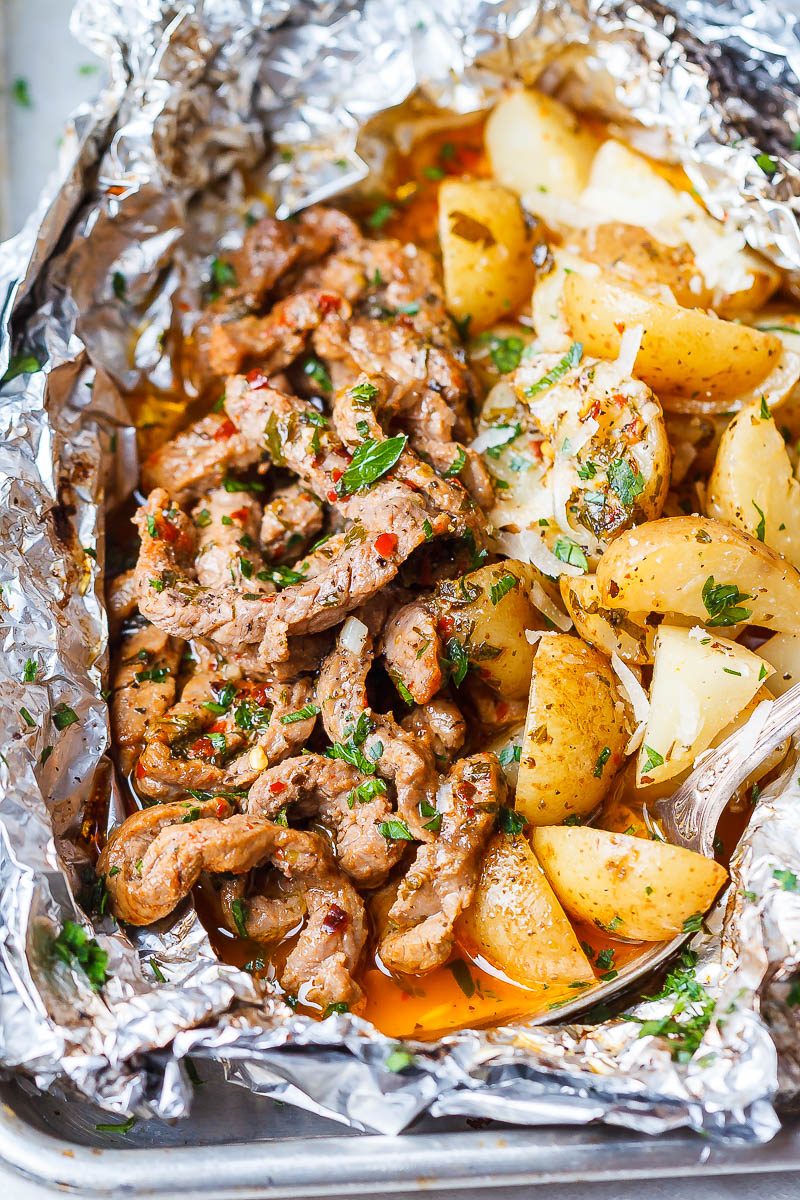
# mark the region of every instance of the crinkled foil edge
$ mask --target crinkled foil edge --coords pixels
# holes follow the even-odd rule
[[[136,474],[135,439],[120,395],[137,377],[126,356],[126,320],[110,288],[114,270],[124,270],[130,296],[154,320],[169,302],[177,260],[193,254],[187,237],[193,198],[218,188],[229,172],[265,161],[265,184],[282,216],[364,179],[369,155],[360,135],[367,120],[415,93],[417,110],[477,111],[512,78],[557,89],[579,106],[599,108],[634,143],[682,161],[710,210],[743,231],[751,244],[788,270],[800,271],[800,160],[797,154],[800,33],[793,5],[740,0],[673,5],[589,0],[448,0],[444,4],[267,0],[198,0],[194,3],[79,0],[72,30],[109,63],[110,81],[99,100],[75,114],[62,153],[62,167],[21,235],[0,247],[0,373],[16,351],[35,355],[43,369],[8,381],[0,393],[0,608],[5,654],[0,663],[0,1064],[46,1088],[56,1086],[119,1113],[176,1117],[189,1111],[191,1090],[183,1061],[188,1055],[222,1060],[231,1081],[361,1128],[398,1133],[425,1110],[531,1124],[603,1121],[653,1133],[686,1125],[724,1139],[766,1141],[778,1130],[775,1101],[800,1091],[797,1025],[789,994],[800,963],[800,896],[775,884],[775,869],[800,872],[800,811],[794,767],[762,796],[733,862],[731,887],[694,943],[701,956],[698,974],[718,1003],[700,1052],[687,1063],[674,1062],[667,1046],[622,1016],[594,1026],[525,1026],[462,1032],[414,1048],[414,1062],[399,1074],[386,1068],[394,1043],[357,1018],[342,1014],[319,1023],[294,1015],[275,998],[263,1001],[248,974],[219,962],[191,908],[130,941],[106,919],[95,927],[112,974],[101,994],[52,954],[53,936],[67,917],[90,923],[75,899],[88,869],[77,835],[85,806],[109,780],[107,710],[102,696],[108,633],[102,603],[105,507],[129,492]],[[51,719],[58,705],[69,705],[79,719],[60,731]],[[633,1011],[660,1015],[669,1002],[656,1001]],[[150,963],[155,956],[167,982],[157,984]],[[30,658],[36,663],[35,681],[22,683]],[[270,151],[269,135],[292,155]],[[112,820],[122,813],[112,789]]]

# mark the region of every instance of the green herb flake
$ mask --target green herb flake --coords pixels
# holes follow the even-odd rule
[[[605,746],[600,753],[596,762],[593,774],[595,778],[602,778],[604,768],[611,756],[611,747]]]
[[[304,374],[308,377],[316,384],[320,391],[326,395],[330,395],[333,390],[333,385],[329,374],[323,363],[318,359],[313,357],[306,360],[303,365]]]
[[[280,722],[285,725],[289,725],[309,719],[316,716],[320,711],[320,707],[313,703],[308,703],[300,709],[294,711],[286,714],[280,717]]]
[[[115,271],[112,276],[112,289],[116,298],[122,301],[126,300],[127,288],[127,282],[125,276],[119,271]]]
[[[23,682],[28,683],[35,682],[38,669],[36,661],[30,658],[25,661],[22,677]]]
[[[760,408],[760,418],[763,420],[767,420],[771,419],[771,412],[767,404],[765,396],[762,394]]]
[[[413,841],[414,839],[405,822],[398,818],[392,818],[378,824],[378,829],[381,835],[388,841]]]
[[[451,972],[455,981],[466,997],[470,998],[474,995],[476,988],[474,979],[466,962],[462,958],[457,958],[445,964]]]
[[[643,747],[646,757],[642,770],[642,775],[646,775],[651,771],[664,764],[664,757],[655,749],[645,744]]]
[[[92,990],[99,992],[108,978],[107,972],[108,956],[107,952],[101,948],[96,939],[92,937],[78,924],[70,920],[66,920],[60,932],[54,940],[53,949],[56,957],[67,965],[80,967],[88,980]]]
[[[759,153],[755,158],[755,162],[764,173],[770,177],[776,173],[779,165],[776,159],[766,153]]]
[[[573,368],[579,364],[583,354],[583,347],[581,343],[574,342],[565,356],[548,372],[539,380],[525,389],[526,396],[531,399],[547,390],[561,379]]]
[[[367,219],[367,224],[371,230],[379,230],[396,215],[396,210],[393,205],[388,202],[383,202],[377,206]]]
[[[636,469],[631,466],[627,459],[620,458],[612,461],[608,468],[607,474],[610,486],[618,497],[623,507],[630,508],[636,499],[644,490],[645,483],[643,475]]]
[[[453,461],[444,473],[443,478],[447,479],[457,477],[463,469],[466,463],[466,452],[463,447],[459,447]]]
[[[416,1060],[414,1054],[409,1051],[398,1047],[394,1049],[388,1054],[385,1064],[387,1070],[394,1073],[399,1073],[407,1068],[415,1065]]]
[[[341,1001],[329,1003],[323,1013],[323,1020],[333,1015],[341,1015],[349,1012],[349,1006],[346,1002]]]
[[[758,540],[764,543],[765,539],[765,515],[763,511],[754,500],[750,501],[758,514],[759,518],[755,533]]]
[[[127,1134],[133,1128],[136,1123],[137,1118],[134,1115],[123,1122],[115,1123],[97,1123],[95,1126],[96,1131],[100,1132],[111,1133],[122,1135]]]
[[[34,374],[42,371],[42,365],[34,355],[22,353],[11,357],[8,368],[0,380],[0,384],[6,383],[23,374]]]
[[[553,552],[558,560],[568,564],[580,567],[584,572],[588,570],[588,560],[582,548],[572,539],[566,536],[561,536],[556,539],[553,548]]]
[[[244,938],[248,938],[247,928],[248,910],[248,906],[245,900],[238,898],[233,901],[231,908],[231,913],[239,937]]]
[[[688,933],[698,932],[703,927],[703,912],[698,912],[693,914],[684,921],[682,927],[683,932]]]
[[[526,823],[525,818],[519,813],[507,807],[500,807],[498,815],[498,821],[501,831],[505,834],[511,836],[516,836],[520,834],[524,828]]]
[[[491,605],[495,606],[512,590],[519,584],[519,579],[512,573],[506,571],[497,582],[491,585],[490,592]]]
[[[741,606],[743,601],[752,599],[751,595],[741,592],[735,584],[716,584],[713,576],[709,576],[702,587],[702,600],[710,618],[707,624],[712,627],[730,626],[748,620],[752,614],[752,610]]]
[[[785,891],[794,892],[800,891],[800,887],[796,874],[790,870],[786,869],[775,869],[772,873],[773,877],[779,884],[781,889]]]
[[[525,347],[524,341],[518,336],[510,336],[502,338],[492,334],[484,334],[481,339],[488,341],[490,356],[495,368],[502,374],[507,374],[519,367]]]
[[[356,448],[350,464],[338,482],[337,489],[340,495],[348,495],[369,487],[394,467],[406,447],[407,441],[406,434],[389,438],[379,442],[373,439],[368,439]]]
[[[382,780],[373,776],[365,780],[350,791],[347,797],[347,803],[349,808],[353,809],[356,803],[368,803],[379,795],[387,793],[387,784]]]
[[[445,646],[445,654],[450,667],[451,677],[456,687],[460,686],[466,677],[469,667],[469,658],[463,645],[456,637],[450,637]]]
[[[67,705],[62,703],[57,706],[52,715],[52,720],[57,729],[61,731],[78,722],[79,718],[73,709]]]
[[[237,285],[237,277],[233,266],[228,262],[215,256],[210,265],[210,273],[214,294],[217,295],[224,289]]]
[[[28,80],[22,77],[17,77],[13,82],[10,89],[12,100],[19,107],[29,109],[33,109],[33,103],[30,91],[30,86]]]

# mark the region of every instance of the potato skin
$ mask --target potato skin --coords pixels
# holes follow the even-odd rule
[[[594,974],[573,930],[525,836],[497,833],[487,848],[473,904],[459,922],[459,938],[513,980],[523,984],[593,982]]]
[[[451,635],[463,646],[471,667],[481,680],[508,700],[523,699],[528,692],[535,650],[525,638],[525,629],[541,629],[544,621],[528,595],[528,583],[536,569],[527,564],[510,559],[482,567],[440,587],[436,601],[439,628],[446,643]],[[511,577],[517,582],[508,588]]]
[[[626,610],[632,620],[642,613],[676,613],[714,627],[724,634],[739,621],[793,633],[800,627],[800,572],[763,543],[728,523],[696,516],[664,517],[621,534],[604,554],[595,573],[602,606]],[[732,621],[721,611],[716,616],[703,599],[703,592],[711,579],[714,586],[733,585],[747,598],[732,607],[740,610]]]
[[[445,289],[448,308],[457,320],[464,321],[468,318],[471,333],[482,331],[502,317],[511,315],[530,296],[536,270],[531,259],[533,240],[517,196],[493,181],[447,179],[441,184],[439,192],[439,234],[443,260]]]
[[[629,734],[627,715],[608,660],[581,640],[565,634],[548,634],[541,638],[536,655],[517,784],[515,807],[533,825],[555,824],[574,814],[588,814],[601,803],[622,763]]]
[[[776,335],[731,322],[721,321],[697,309],[687,309],[665,303],[621,286],[608,278],[574,272],[564,282],[564,313],[573,337],[582,343],[588,354],[613,360],[619,352],[621,336],[625,329],[640,325],[644,330],[635,368],[636,374],[649,385],[664,404],[666,397],[681,397],[691,401],[699,398],[720,411],[734,398],[760,384],[778,362],[784,348]]]
[[[604,608],[600,601],[595,575],[565,576],[559,580],[562,599],[579,635],[586,643],[610,657],[615,652],[626,662],[641,665],[652,663],[652,648],[656,629],[644,625],[642,613],[638,623],[630,619],[627,613],[620,609]]]
[[[758,403],[744,408],[734,417],[722,437],[708,487],[707,510],[712,517],[729,521],[762,540],[796,566],[800,566],[800,482],[795,478],[784,440],[772,416]]]
[[[563,906],[574,918],[585,920],[620,937],[640,941],[662,941],[681,933],[685,921],[696,914],[706,912],[728,876],[722,865],[686,849],[665,843],[588,827],[553,827],[536,829],[533,834],[533,848]]]

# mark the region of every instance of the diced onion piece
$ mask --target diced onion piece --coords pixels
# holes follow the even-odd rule
[[[648,719],[650,711],[650,704],[647,694],[634,673],[615,651],[611,658],[612,667],[619,681],[621,691],[630,704],[637,724],[645,723]]]
[[[367,626],[355,616],[349,616],[343,624],[340,639],[342,646],[355,656],[360,655],[369,632]]]
[[[563,574],[578,576],[585,573],[582,568],[559,560],[549,549],[540,535],[534,531],[524,530],[519,533],[513,533],[502,531],[498,534],[496,540],[501,550],[509,557],[532,563],[548,577],[557,578]]]
[[[644,330],[640,323],[626,328],[621,336],[618,354],[614,364],[618,369],[621,377],[628,378],[632,376],[635,363],[641,344]]]

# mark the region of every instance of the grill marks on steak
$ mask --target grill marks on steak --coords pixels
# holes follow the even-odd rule
[[[441,815],[441,829],[436,839],[418,849],[414,863],[400,883],[396,898],[388,913],[386,930],[380,942],[379,955],[388,969],[407,974],[425,973],[446,962],[453,948],[455,921],[472,901],[479,877],[481,858],[494,826],[497,811],[504,801],[506,788],[504,776],[495,755],[479,754],[459,761],[451,770],[437,796],[437,810]]]
[[[169,914],[196,884],[202,872],[241,875],[268,862],[302,890],[307,921],[281,975],[284,989],[302,997],[305,1002],[323,1006],[340,1003],[357,1008],[363,996],[354,977],[368,932],[363,904],[354,887],[339,873],[321,836],[254,819],[246,815],[231,815],[230,805],[219,797],[206,801],[159,805],[133,814],[110,838],[98,861],[97,872],[105,878],[112,912],[119,919],[135,925],[149,925]],[[348,919],[334,926],[326,919],[334,904]]]

